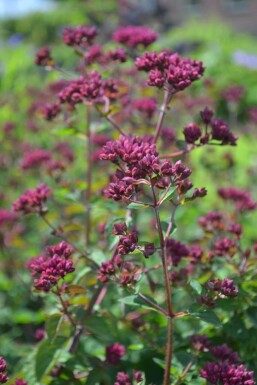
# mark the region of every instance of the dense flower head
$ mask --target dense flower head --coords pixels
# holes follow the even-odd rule
[[[112,259],[102,263],[100,269],[99,269],[97,278],[102,282],[107,282],[110,278],[110,277],[115,275],[116,270],[116,266],[114,261]]]
[[[0,209],[0,228],[4,226],[7,227],[11,225],[16,222],[17,218],[18,220],[18,215],[5,209]]]
[[[180,261],[182,257],[187,257],[189,254],[189,248],[185,245],[178,241],[174,239],[170,239],[166,241],[167,257],[172,259],[172,263],[175,267]]]
[[[113,34],[113,40],[124,45],[128,47],[133,48],[137,47],[141,45],[145,47],[147,47],[155,41],[157,40],[158,35],[151,29],[147,27],[143,26],[139,26],[127,25],[129,26],[119,27]]]
[[[222,95],[224,99],[228,102],[233,103],[237,103],[241,100],[245,93],[245,88],[241,86],[230,86],[222,92]]]
[[[214,255],[223,256],[228,255],[232,257],[236,252],[237,248],[236,247],[236,242],[233,240],[227,237],[223,237],[214,243]]]
[[[193,245],[190,245],[189,250],[190,262],[193,264],[197,264],[201,263],[201,260],[203,256],[204,252],[202,248],[199,245],[195,244],[191,244]]]
[[[100,75],[97,71],[93,71],[88,73],[84,76],[82,76],[69,82],[68,86],[63,89],[59,94],[59,99],[61,103],[66,103],[70,106],[74,107],[76,104],[83,103],[84,99],[90,102],[101,102],[104,92],[103,86],[104,84]]]
[[[42,328],[38,328],[40,329],[36,329],[34,336],[34,337],[37,342],[41,341],[44,337],[46,333],[46,330]]]
[[[192,335],[190,338],[192,345],[195,350],[202,351],[206,352],[209,351],[210,346],[210,342],[206,335]]]
[[[59,244],[54,246],[50,246],[46,248],[46,252],[39,256],[35,258],[31,258],[27,265],[28,269],[31,271],[31,275],[36,278],[34,281],[34,285],[37,290],[41,290],[45,292],[50,291],[52,287],[57,285],[59,279],[64,278],[68,274],[74,271],[72,260],[68,259],[72,252],[72,248],[66,242],[62,242]]]
[[[126,235],[122,235],[119,240],[119,242],[117,248],[118,253],[122,254],[120,255],[125,255],[129,253],[134,251],[137,245],[138,239],[137,233],[133,231],[134,232],[127,233]]]
[[[199,217],[198,221],[201,227],[207,232],[212,232],[216,229],[222,230],[225,226],[223,213],[219,212],[210,212],[205,215],[206,216]]]
[[[28,382],[20,378],[17,378],[13,384],[10,385],[28,385]]]
[[[116,222],[118,223],[114,223],[113,228],[114,226],[114,229],[112,233],[114,235],[126,235],[127,233],[127,226],[125,222]]]
[[[122,63],[127,61],[127,58],[126,51],[122,48],[119,47],[113,50],[108,52],[107,54],[110,59],[114,61],[118,61]]]
[[[242,233],[242,226],[240,224],[236,223],[231,223],[228,228],[227,230],[232,233],[235,237],[239,239],[240,237],[241,239]]]
[[[114,162],[122,161],[129,164],[135,164],[148,154],[151,155],[157,156],[156,148],[155,144],[151,143],[151,141],[145,139],[138,136],[128,137],[121,135],[117,141],[111,141],[107,142],[105,146],[103,147],[102,152],[99,158],[105,160],[110,160]]]
[[[234,187],[229,187],[227,188],[221,188],[218,190],[218,194],[225,200],[230,200],[234,202],[237,210],[241,212],[247,211],[251,211],[257,208],[257,202],[254,202],[252,197],[250,193],[247,191],[243,189]]]
[[[164,147],[168,147],[169,145],[174,143],[176,138],[176,134],[174,129],[171,127],[163,127],[161,131],[160,135],[163,140],[163,145]]]
[[[185,137],[185,141],[190,144],[194,144],[200,138],[202,134],[202,132],[198,125],[194,123],[191,123],[186,126],[183,131]]]
[[[105,352],[106,358],[106,362],[110,364],[111,365],[117,365],[120,363],[120,359],[124,356],[126,351],[124,346],[119,344],[120,343],[115,343],[115,344],[108,346],[106,346]]]
[[[23,170],[27,170],[32,168],[36,168],[42,165],[44,165],[50,161],[52,156],[50,152],[46,150],[42,149],[35,149],[27,152],[24,156],[21,163],[21,167]]]
[[[70,257],[74,250],[73,251],[73,247],[66,242],[64,241],[63,241],[59,243],[59,244],[51,246],[46,247],[46,250],[50,257],[52,257],[56,254],[61,257],[65,258],[66,259]]]
[[[143,98],[135,100],[134,100],[132,105],[134,109],[138,110],[141,113],[149,119],[153,117],[155,112],[156,112],[157,107],[157,103],[156,99],[152,98]]]
[[[253,372],[246,369],[244,365],[237,365],[231,364],[226,360],[223,362],[209,362],[205,365],[204,369],[200,371],[200,376],[208,380],[211,384],[218,385],[254,385],[255,383],[253,376]]]
[[[13,210],[18,212],[22,212],[24,214],[34,213],[34,212],[38,213],[42,213],[44,208],[44,205],[51,193],[50,189],[47,185],[43,184],[42,184],[40,185],[34,189],[26,190],[18,199],[18,200],[14,202],[13,206]]]
[[[126,181],[123,181],[117,178],[113,178],[113,182],[110,183],[105,191],[105,196],[112,199],[116,201],[120,201],[124,198],[130,198],[134,192],[134,188],[132,184]]]
[[[212,118],[214,114],[214,112],[210,109],[208,107],[204,107],[206,108],[202,111],[200,111],[200,115],[202,120],[204,124],[209,125],[211,122]]]
[[[227,278],[223,280],[216,279],[218,280],[210,280],[207,282],[207,286],[209,290],[211,290],[215,292],[219,292],[221,295],[232,298],[237,296],[239,291],[237,287],[237,286],[234,285],[234,281],[231,279],[227,279]]]
[[[43,47],[45,48],[42,48],[36,53],[35,64],[41,66],[50,66],[54,64],[53,60],[51,56],[51,52],[49,48],[47,47]]]
[[[239,362],[239,358],[238,354],[231,349],[227,344],[221,344],[223,345],[214,346],[210,348],[210,350],[213,356],[217,359],[221,361],[223,361],[227,360],[229,363],[236,364]]]
[[[116,377],[116,381],[115,381],[114,385],[132,385],[129,375],[123,372],[118,372]]]
[[[60,114],[61,110],[60,104],[59,103],[55,103],[49,104],[51,103],[48,103],[41,105],[39,110],[45,120],[50,121]]]
[[[173,166],[169,160],[161,161],[156,151],[156,147],[152,140],[152,137],[126,136],[121,135],[119,139],[115,141],[108,141],[100,154],[100,159],[105,160],[109,160],[116,164],[119,168],[117,170],[105,192],[105,196],[113,199],[117,201],[124,199],[128,199],[139,189],[138,185],[142,183],[149,184],[148,180],[153,180],[156,187],[162,189],[166,188],[172,179],[172,183],[177,186],[177,191],[179,195],[183,195],[194,185],[187,179],[192,171],[183,165],[181,161],[176,162]],[[200,191],[193,198],[206,195],[205,189],[197,189]]]
[[[231,132],[227,124],[220,119],[218,118],[211,122],[211,131],[212,139],[220,141],[222,145],[228,144],[232,145],[236,145],[236,142],[238,138]]]
[[[6,383],[8,380],[8,373],[6,372],[7,364],[5,360],[0,355],[0,383]]]
[[[90,46],[97,35],[97,31],[95,27],[85,26],[78,26],[74,28],[69,27],[65,28],[63,32],[63,40],[66,45],[75,47],[78,46],[86,47]]]
[[[144,55],[136,59],[135,63],[138,69],[149,72],[147,84],[151,86],[155,86],[159,88],[165,87],[171,94],[184,89],[191,85],[192,82],[203,77],[204,69],[202,62],[190,59],[191,58],[183,58],[178,54],[167,51],[163,51],[158,54],[154,51],[145,53]]]

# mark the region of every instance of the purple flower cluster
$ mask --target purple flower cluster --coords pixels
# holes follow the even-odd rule
[[[28,382],[23,380],[24,379],[18,378],[17,378],[13,384],[10,385],[28,385]]]
[[[155,86],[159,88],[165,87],[171,94],[183,90],[192,84],[192,82],[203,77],[204,69],[202,62],[190,59],[191,58],[181,58],[178,54],[167,51],[163,51],[158,54],[154,51],[152,52],[147,52],[142,56],[136,59],[135,63],[138,69],[149,73],[148,76],[147,84],[151,86]]]
[[[235,254],[237,250],[236,243],[234,240],[227,237],[223,237],[214,243],[214,249],[213,253],[214,255],[223,256],[229,255],[231,257]]]
[[[82,48],[90,46],[97,35],[97,31],[95,27],[83,26],[78,26],[74,28],[69,27],[64,29],[63,34],[63,40],[66,45],[74,47],[79,46],[84,47]]]
[[[222,281],[218,279],[216,280],[210,280],[207,282],[207,286],[209,290],[216,292],[218,292],[222,295],[228,297],[233,298],[237,296],[239,291],[237,287],[236,285],[235,287],[233,280],[227,278],[223,280]]]
[[[202,135],[202,132],[198,125],[194,123],[191,123],[186,126],[183,131],[185,137],[185,141],[190,144],[194,144]]]
[[[32,258],[27,264],[28,269],[30,270],[33,277],[37,277],[34,281],[34,285],[37,290],[41,290],[45,292],[49,292],[52,287],[56,286],[59,280],[75,270],[73,266],[72,260],[68,259],[73,251],[70,245],[65,242],[61,242],[60,244],[53,246],[47,247],[45,253],[36,258]]]
[[[187,257],[190,253],[189,248],[185,245],[178,241],[174,239],[168,239],[166,242],[167,257],[170,258],[171,258],[173,266],[177,266],[180,261],[182,257]]]
[[[132,385],[134,379],[135,383],[139,383],[143,381],[142,373],[139,371],[134,371],[133,374],[133,381],[130,377],[129,375],[123,372],[118,372],[116,378],[116,382],[115,380],[114,385]]]
[[[209,362],[205,365],[204,369],[200,371],[200,375],[207,380],[212,384],[217,385],[254,385],[255,383],[253,376],[253,372],[247,370],[243,364],[239,365],[235,365],[230,363],[226,360],[222,362]]]
[[[40,106],[40,112],[44,118],[45,120],[50,121],[60,114],[61,110],[60,104],[58,103],[51,103],[53,104],[48,103]]]
[[[227,124],[218,118],[212,119],[214,114],[212,110],[207,107],[202,111],[200,111],[200,115],[202,120],[205,125],[205,133],[203,136],[201,128],[197,125],[199,124],[191,123],[185,127],[183,132],[185,137],[185,141],[190,144],[195,144],[196,141],[200,139],[200,144],[204,145],[210,142],[210,140],[220,141],[220,145],[236,145],[237,137],[232,133]]]
[[[115,223],[114,226],[114,230],[112,234],[120,236],[119,241],[117,247],[117,252],[122,255],[125,255],[129,253],[134,251],[137,245],[138,239],[137,233],[135,230],[129,231],[128,230],[125,222],[120,222],[122,223]]]
[[[115,343],[115,344],[108,346],[106,346],[105,352],[106,358],[106,362],[111,365],[118,365],[120,362],[121,358],[125,355],[126,351],[124,346],[119,344],[120,343]]]
[[[114,32],[112,37],[114,41],[115,41],[124,45],[131,48],[135,48],[141,45],[145,47],[147,47],[155,41],[157,40],[158,36],[153,30],[147,27],[142,26],[138,26],[128,25],[129,26],[120,27]]]
[[[14,223],[15,223],[18,218],[18,215],[9,211],[5,209],[0,209],[0,228],[5,226],[10,226]]]
[[[111,51],[103,52],[102,47],[102,46],[98,44],[95,44],[89,48],[83,55],[86,65],[91,65],[92,63],[107,64],[113,61],[123,63],[127,61],[127,57],[126,52],[123,48],[117,48]]]
[[[98,279],[102,282],[106,282],[112,279],[118,284],[122,286],[128,286],[137,283],[139,275],[139,270],[137,266],[131,262],[124,262],[120,254],[116,254],[113,258],[109,260],[102,263],[100,268],[98,271]]]
[[[150,119],[153,117],[156,111],[157,107],[157,103],[156,99],[150,98],[140,98],[142,99],[134,100],[132,105],[134,109],[139,111],[144,116]]]
[[[111,198],[117,201],[124,199],[129,199],[138,188],[138,184],[143,183],[148,183],[147,179],[155,178],[155,185],[159,188],[165,188],[168,184],[171,177],[173,182],[177,186],[177,190],[179,195],[185,194],[193,185],[187,178],[191,175],[191,170],[187,168],[179,161],[172,165],[170,161],[166,160],[161,163],[157,153],[155,144],[152,143],[152,137],[142,138],[138,136],[129,137],[121,136],[117,141],[110,141],[104,146],[100,155],[100,159],[105,160],[109,160],[116,164],[119,168],[114,175],[110,184],[105,193],[106,197]]]
[[[5,360],[0,355],[0,383],[6,383],[8,380],[8,374],[6,370],[7,366],[7,364]]]
[[[49,48],[47,47],[45,47],[41,49],[36,53],[35,64],[41,66],[51,66],[55,63],[54,62],[51,56],[51,52]]]
[[[190,338],[192,345],[195,350],[206,352],[209,351],[210,346],[210,342],[206,335],[192,335]]]
[[[234,187],[229,187],[227,188],[221,188],[218,190],[218,194],[225,200],[230,200],[235,203],[235,205],[236,209],[240,212],[249,211],[251,211],[257,208],[257,203],[253,201],[253,199],[250,193],[246,190]]]
[[[230,103],[237,103],[241,100],[245,93],[245,91],[244,87],[240,86],[233,86],[229,87],[223,91],[222,95],[225,100]]]
[[[42,184],[37,187],[38,188],[27,190],[19,197],[17,201],[14,202],[13,206],[13,210],[18,212],[22,212],[25,216],[25,214],[34,213],[42,213],[44,210],[44,205],[51,193],[51,191],[48,186],[44,185],[46,184]]]
[[[77,79],[70,81],[68,85],[59,93],[59,99],[61,103],[67,103],[69,107],[73,107],[77,104],[82,103],[86,100],[90,102],[101,102],[104,94],[104,83],[100,75],[97,71],[92,71],[81,77]]]
[[[205,216],[198,218],[199,225],[205,230],[203,231],[211,233],[218,229],[219,230],[223,230],[225,226],[223,214],[220,212],[210,212],[205,215]]]
[[[236,142],[238,138],[231,132],[227,124],[220,119],[218,118],[211,122],[211,135],[213,140],[217,140],[222,142],[220,143],[223,145],[229,144],[232,145],[236,145]]]
[[[223,345],[213,346],[210,349],[210,350],[213,356],[217,359],[221,361],[223,361],[227,360],[229,362],[233,364],[236,364],[240,362],[238,354],[231,349],[227,344],[221,344]]]
[[[164,147],[168,147],[175,142],[176,138],[176,134],[175,130],[171,127],[163,127],[161,131],[160,135],[163,141],[163,145]]]
[[[22,160],[21,164],[21,168],[24,170],[30,169],[32,168],[36,168],[49,162],[50,161],[52,156],[50,152],[46,150],[42,149],[34,149],[36,150],[31,150],[25,154]]]

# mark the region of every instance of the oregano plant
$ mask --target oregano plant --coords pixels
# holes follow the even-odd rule
[[[256,243],[247,246],[244,241],[244,217],[257,208],[257,204],[249,191],[238,187],[236,181],[229,185],[216,181],[221,208],[201,209],[201,204],[208,196],[204,177],[199,186],[192,187],[197,170],[190,169],[190,152],[204,151],[212,156],[212,148],[236,146],[239,139],[225,121],[218,117],[211,106],[202,105],[192,122],[184,122],[187,111],[181,107],[189,91],[199,82],[206,93],[202,80],[205,70],[203,63],[167,49],[150,50],[158,36],[151,28],[140,26],[119,27],[113,34],[111,44],[102,44],[96,28],[91,26],[77,26],[63,29],[63,43],[77,58],[76,69],[66,70],[47,46],[36,52],[35,64],[50,72],[55,80],[48,85],[45,93],[34,99],[31,114],[41,115],[48,123],[44,128],[49,138],[63,138],[50,148],[27,146],[18,164],[23,173],[35,173],[38,184],[16,197],[11,209],[0,210],[0,223],[7,227],[1,239],[4,250],[12,249],[6,234],[21,222],[25,226],[31,226],[30,218],[35,216],[30,233],[43,231],[42,248],[38,256],[28,256],[25,267],[31,276],[29,282],[44,311],[44,319],[35,334],[36,342],[8,383],[17,385],[36,384],[81,384],[94,385],[177,384],[255,385],[252,361],[255,352],[254,341],[249,342],[250,361],[243,361],[247,356],[243,342],[244,336],[256,330]],[[200,213],[191,225],[189,238],[183,218],[193,206]],[[8,382],[8,367],[5,358],[0,357],[0,383]],[[175,125],[183,121],[183,126],[177,133],[169,124]]]

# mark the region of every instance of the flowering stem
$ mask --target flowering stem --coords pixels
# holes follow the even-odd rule
[[[107,290],[107,285],[102,283],[91,298],[89,302],[86,311],[85,309],[84,317],[81,323],[76,326],[76,329],[74,335],[72,339],[69,347],[68,350],[69,353],[74,353],[77,348],[81,336],[84,330],[83,324],[86,319],[92,312],[95,305],[100,303],[105,295]]]
[[[164,91],[164,96],[162,106],[161,104],[160,112],[156,128],[156,130],[154,138],[154,143],[156,143],[159,137],[164,119],[167,111],[168,104],[170,103],[172,96],[171,92],[167,90]]]
[[[137,294],[140,299],[141,299],[146,303],[157,310],[159,312],[165,315],[165,316],[169,316],[169,313],[164,309],[158,305],[153,302],[142,294],[140,293]]]
[[[178,206],[177,204],[173,203],[172,211],[170,220],[168,226],[165,236],[164,240],[166,241],[168,238],[171,230],[174,224],[174,219],[176,210]]]
[[[85,238],[86,246],[89,246],[90,242],[91,220],[91,211],[90,204],[92,185],[92,153],[91,155],[92,147],[92,142],[90,126],[91,118],[91,113],[90,106],[87,106],[86,123],[87,148],[87,172],[86,179],[87,183],[86,194],[86,216],[85,220],[86,224],[86,229]]]
[[[127,136],[127,135],[113,119],[106,114],[101,112],[101,111],[96,105],[96,108],[99,114],[103,117],[109,122],[110,122],[115,129],[122,135]]]
[[[62,306],[63,313],[64,313],[70,322],[74,327],[76,327],[76,323],[74,321],[72,317],[64,300],[63,300],[61,292],[57,286],[57,291],[53,291],[53,293],[55,293],[58,297]]]
[[[164,385],[170,385],[170,373],[172,357],[173,347],[173,317],[172,304],[171,289],[168,274],[168,270],[166,254],[166,246],[163,234],[162,229],[159,212],[159,208],[157,205],[157,201],[155,191],[152,185],[152,190],[154,202],[154,208],[159,236],[160,244],[160,252],[162,263],[163,272],[165,285],[166,297],[168,310],[167,321],[168,322],[167,329],[167,342],[166,347],[165,362]]]

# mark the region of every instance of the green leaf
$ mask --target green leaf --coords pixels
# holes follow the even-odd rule
[[[168,200],[172,199],[172,198],[174,195],[176,191],[176,186],[172,187],[171,187],[169,191],[168,191],[166,195],[166,191],[163,192],[159,200],[163,202],[162,203]],[[164,200],[163,198],[164,196]]]
[[[202,291],[203,291],[203,287],[202,286],[199,282],[195,280],[191,280],[189,283],[189,284],[194,291],[199,295],[201,295]]]
[[[140,204],[132,202],[126,207],[129,209],[141,210],[142,209],[148,208],[150,206],[147,204]]]
[[[199,319],[204,322],[212,324],[216,326],[221,326],[221,322],[215,313],[211,310],[204,310],[200,312],[190,313],[189,312],[189,316],[191,316]]]
[[[153,357],[153,361],[159,366],[164,369],[165,369],[165,361],[155,357],[154,359]]]
[[[62,315],[57,313],[58,314],[54,314],[49,317],[48,318],[46,321],[46,330],[48,338],[49,341],[52,342],[56,335],[56,333],[58,326],[59,322],[61,321]]]
[[[55,363],[55,359],[59,351],[67,340],[66,338],[60,337],[56,337],[53,343],[51,344],[48,340],[44,340],[40,345],[35,358],[35,370],[36,378],[39,382],[43,379],[44,375],[48,373],[51,368]]]
[[[71,136],[71,135],[73,136],[76,132],[77,131],[73,128],[69,128],[66,127],[62,128],[57,128],[53,130],[54,134],[60,136]]]

